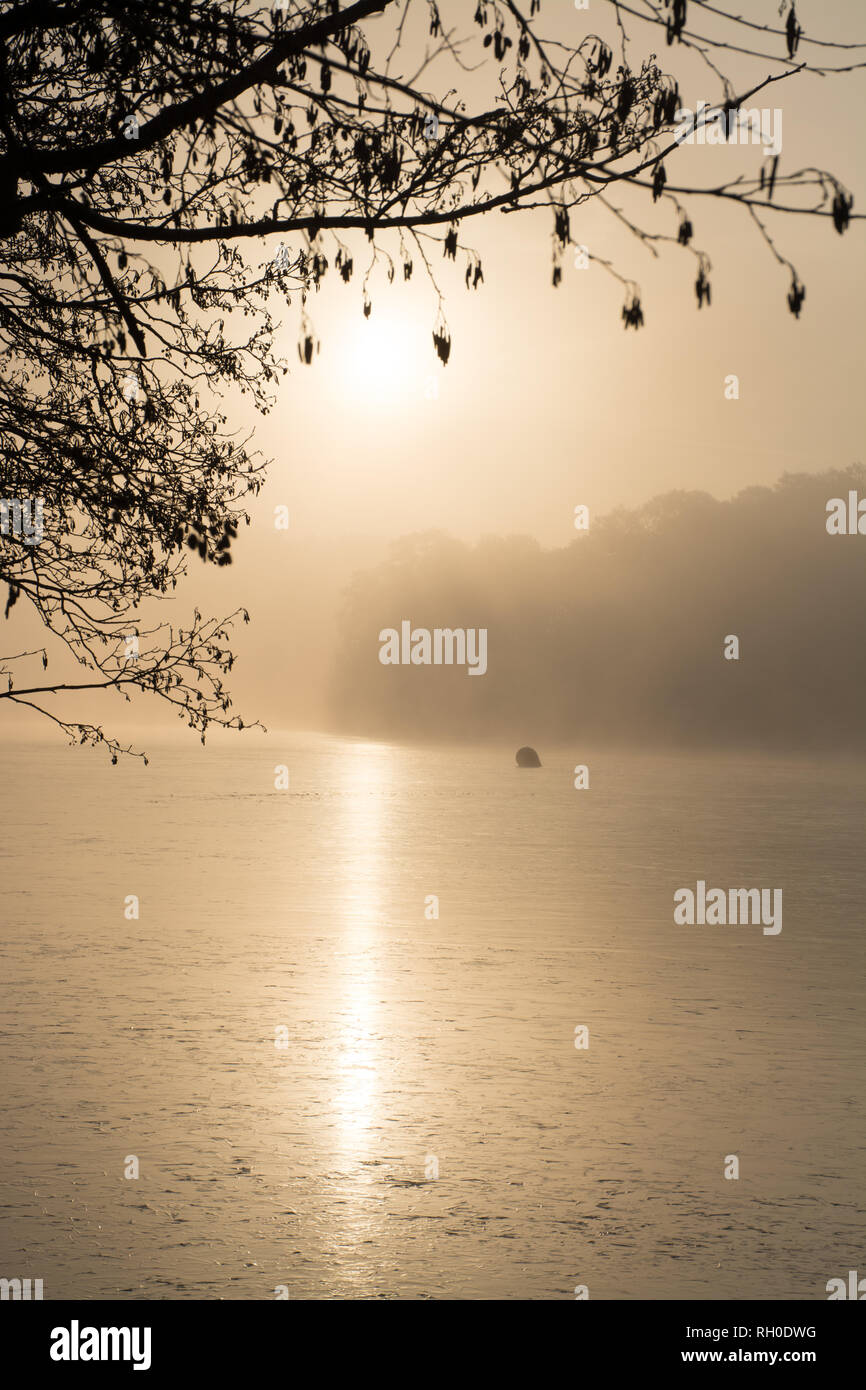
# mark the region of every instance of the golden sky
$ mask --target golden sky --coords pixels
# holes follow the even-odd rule
[[[704,489],[723,499],[752,484],[772,484],[786,471],[818,472],[861,459],[864,416],[859,374],[864,303],[862,222],[840,237],[829,221],[768,212],[765,220],[783,255],[795,263],[808,295],[799,321],[787,309],[790,273],[775,261],[744,209],[708,197],[683,199],[694,226],[694,243],[711,257],[712,308],[696,309],[694,256],[664,244],[657,257],[596,200],[572,214],[572,235],[641,285],[646,326],[625,332],[620,316],[624,288],[598,266],[578,271],[566,253],[560,288],[551,288],[552,218],[547,211],[489,217],[461,225],[460,239],[481,253],[485,283],[475,292],[463,286],[465,263],[433,259],[454,343],[449,364],[442,368],[431,344],[438,297],[418,265],[412,282],[387,284],[384,263],[370,275],[372,314],[364,319],[362,282],[370,250],[363,236],[352,242],[357,273],[347,286],[333,270],[307,306],[322,349],[310,367],[299,364],[297,301],[285,319],[280,342],[290,367],[270,416],[253,416],[244,401],[228,402],[233,420],[274,463],[254,511],[254,532],[241,531],[231,568],[195,574],[178,592],[176,622],[195,601],[216,613],[244,604],[252,612],[255,667],[237,678],[253,699],[274,686],[267,655],[284,643],[298,658],[286,710],[312,721],[337,595],[358,564],[379,561],[389,541],[407,532],[441,529],[465,539],[520,532],[553,547],[570,543],[577,503],[596,515],[672,489]],[[832,170],[857,196],[863,192],[862,72],[830,78],[798,73],[749,102],[783,111],[782,173],[814,165]],[[668,163],[669,182],[713,184],[740,170],[752,176],[767,157],[757,148],[683,147]],[[798,6],[805,32],[845,41],[863,39],[863,7],[852,0]],[[539,31],[575,41],[583,27],[609,36],[608,7],[594,4],[587,13],[546,0]],[[684,105],[719,99],[720,87],[696,61],[675,48],[659,51],[660,63],[677,73]],[[610,200],[648,230],[675,234],[679,218],[672,206],[626,189]],[[427,87],[442,96],[455,83],[469,100],[476,81],[443,62],[426,76]],[[730,54],[724,68],[743,92],[766,75],[768,63]],[[648,51],[651,31],[635,21],[631,60]],[[775,2],[750,7],[751,17],[778,24]],[[289,507],[289,531],[274,531],[274,507]],[[740,400],[725,400],[725,377],[738,375]],[[277,238],[248,253],[257,262],[275,252]],[[374,47],[382,21],[367,26]]]

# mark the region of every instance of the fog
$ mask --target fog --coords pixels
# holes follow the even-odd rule
[[[862,537],[827,533],[827,501],[857,491],[866,497],[866,469],[856,466],[817,475],[787,474],[773,487],[750,487],[726,502],[702,492],[671,491],[634,510],[621,509],[595,519],[565,547],[545,549],[529,536],[489,536],[472,545],[440,533],[418,533],[395,542],[386,561],[357,575],[345,597],[336,631],[328,717],[342,731],[381,738],[510,739],[517,743],[551,740],[687,745],[862,749],[866,741],[866,628]],[[379,632],[407,620],[416,628],[487,628],[487,673],[472,679],[466,665],[381,665]],[[729,637],[739,639],[739,659],[724,655]]]

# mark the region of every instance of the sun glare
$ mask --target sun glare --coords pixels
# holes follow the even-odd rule
[[[415,408],[435,393],[436,367],[429,354],[424,360],[423,348],[426,342],[417,324],[398,314],[377,311],[375,306],[369,319],[360,318],[352,322],[340,344],[340,369],[336,376],[341,391],[345,391],[354,402],[374,409]]]

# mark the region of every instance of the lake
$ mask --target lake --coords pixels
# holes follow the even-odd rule
[[[826,1281],[863,1265],[862,1189],[866,1151],[862,1078],[866,785],[863,762],[540,748],[542,769],[517,770],[513,748],[401,747],[311,734],[150,747],[150,768],[59,745],[0,745],[7,813],[3,841],[3,1071],[6,1095],[0,1138],[2,1275],[43,1278],[46,1299],[271,1299],[278,1288],[294,1299],[572,1299],[581,1287],[594,1299],[824,1299]],[[783,890],[783,927],[675,925],[673,894],[697,883]],[[575,764],[588,764],[590,788],[574,789]]]

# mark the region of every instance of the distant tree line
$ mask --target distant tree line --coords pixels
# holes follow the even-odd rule
[[[333,688],[333,718],[348,733],[400,738],[507,739],[515,743],[567,740],[791,748],[861,748],[866,743],[866,535],[828,534],[827,503],[853,492],[866,499],[866,469],[859,465],[818,475],[787,474],[773,487],[750,487],[728,502],[701,492],[674,491],[635,509],[598,518],[566,548],[547,550],[528,537],[490,537],[470,546],[437,532],[411,536],[396,543],[386,563],[356,577],[346,596],[340,624]],[[416,627],[488,628],[488,671],[482,679],[468,679],[465,666],[382,666],[377,634],[407,619]],[[725,638],[739,637],[739,660],[724,659]]]

